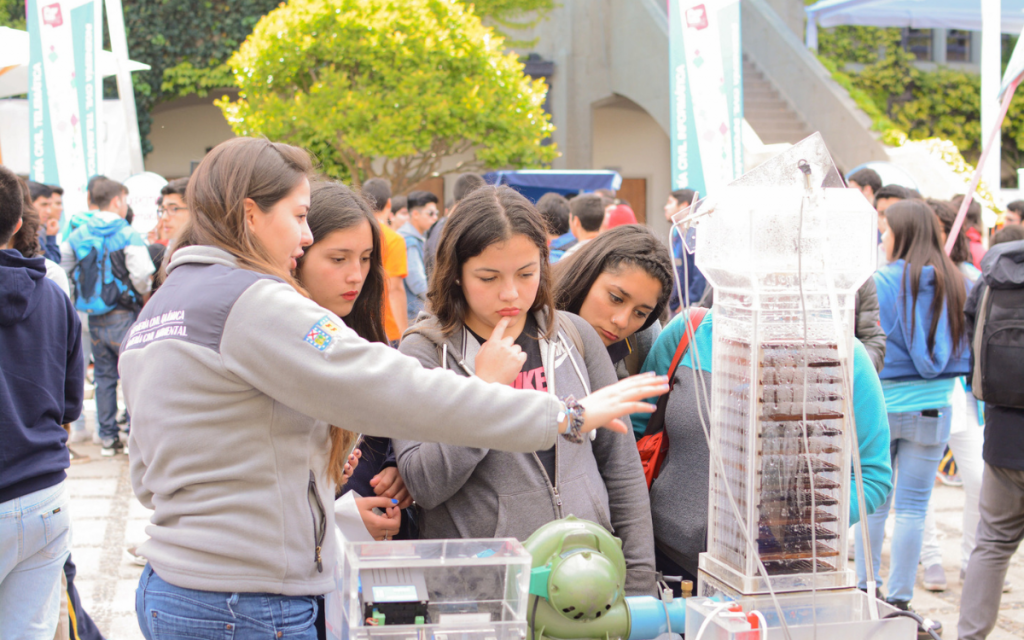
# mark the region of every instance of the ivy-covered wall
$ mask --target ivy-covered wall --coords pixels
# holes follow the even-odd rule
[[[193,0],[185,2],[169,0],[124,0],[124,13],[131,58],[152,66],[151,71],[134,73],[133,77],[144,155],[153,150],[148,138],[152,122],[151,111],[159,102],[192,93],[203,95],[212,88],[231,86],[230,75],[222,65],[252,31],[259,18],[279,4],[279,0]]]
[[[872,119],[874,128],[884,134],[883,141],[894,143],[902,134],[913,141],[936,137],[951,140],[969,162],[975,162],[980,155],[980,78],[978,74],[944,66],[925,71],[915,64],[913,55],[903,49],[900,29],[844,26],[822,30],[819,34],[819,58],[838,82],[850,91],[851,96]],[[1004,185],[1016,187],[1016,169],[1024,165],[1024,95],[1017,93],[1002,128],[1002,154]]]

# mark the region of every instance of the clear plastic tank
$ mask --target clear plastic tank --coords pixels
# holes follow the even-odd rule
[[[701,568],[743,594],[763,593],[767,590],[757,564],[762,561],[776,591],[852,587],[854,579],[845,562],[850,501],[852,406],[852,351],[856,292],[876,266],[876,214],[859,191],[820,187],[836,174],[830,160],[803,164],[811,171],[807,180],[796,164],[818,147],[792,151],[752,172],[705,201],[696,236],[696,264],[715,288],[713,350],[700,356],[713,358],[710,429],[713,449],[722,457],[722,469],[712,460],[709,503],[708,552],[701,557]],[[739,518],[728,501],[727,485],[739,509]]]

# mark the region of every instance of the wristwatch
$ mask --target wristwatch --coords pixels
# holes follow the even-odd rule
[[[578,403],[571,394],[562,401],[562,407],[557,416],[559,425],[564,420],[568,421],[566,431],[561,435],[567,440],[578,445],[584,441],[584,437],[581,431],[584,423],[584,407]]]

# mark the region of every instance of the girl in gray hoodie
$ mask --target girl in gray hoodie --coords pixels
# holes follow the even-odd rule
[[[574,314],[554,310],[543,218],[521,194],[506,187],[484,187],[464,199],[442,234],[428,299],[435,315],[424,315],[406,334],[398,350],[417,359],[427,368],[439,368],[502,385],[545,392],[554,397],[581,396],[616,382],[616,375],[604,344],[589,324]],[[570,515],[597,522],[621,538],[628,570],[626,590],[630,595],[653,594],[655,585],[653,535],[646,485],[635,442],[629,435],[606,433],[576,444],[562,440],[529,453],[509,453],[488,449],[404,440],[395,440],[400,474],[423,513],[420,533],[429,538],[515,537],[523,541],[543,524]],[[519,366],[502,366],[511,359]],[[486,399],[473,404],[484,407]]]
[[[617,417],[650,405],[638,401],[668,387],[656,376],[625,381],[580,400],[584,420],[569,417],[570,403],[546,393],[518,391],[428,370],[387,346],[364,341],[335,314],[310,300],[289,274],[313,239],[305,219],[310,205],[310,156],[300,149],[262,139],[234,138],[212,149],[192,175],[187,192],[191,217],[171,257],[166,282],[149,301],[121,344],[120,369],[133,426],[129,441],[131,483],[140,502],[154,512],[140,553],[149,560],[136,593],[136,612],[144,637],[314,639],[315,596],[333,590],[334,542],[328,509],[334,498],[331,463],[344,465],[344,457],[330,454],[346,444],[345,432],[530,451],[552,447],[560,430],[588,433],[600,424],[623,431]]]

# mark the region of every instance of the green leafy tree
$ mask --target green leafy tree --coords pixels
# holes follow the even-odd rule
[[[359,185],[366,179],[377,176],[390,178],[395,193],[403,193],[428,176],[506,166],[541,166],[557,157],[555,146],[542,144],[554,129],[542,108],[547,89],[542,80],[529,80],[515,55],[502,53],[503,39],[482,24],[472,9],[451,0],[406,0],[400,4],[382,0],[293,0],[268,14],[229,62],[240,90],[239,99],[217,101],[236,134],[260,135],[311,149],[318,157],[326,174]],[[455,156],[457,160],[442,166],[442,160]]]
[[[24,0],[0,0],[0,26],[10,27],[21,30],[26,29],[25,10],[25,4]]]
[[[234,76],[225,61],[251,33],[259,18],[279,5],[282,0],[191,0],[187,2],[162,0],[123,0],[130,56],[151,66],[151,71],[133,73],[140,131],[144,154],[153,150],[148,137],[152,123],[151,110],[161,102],[193,94],[205,96],[212,90],[234,87]],[[477,15],[484,16],[498,28],[519,29],[531,27],[541,20],[554,6],[554,0],[475,0]],[[0,0],[0,25],[25,30],[25,0]],[[109,97],[117,97],[113,77],[105,81],[105,94]]]

